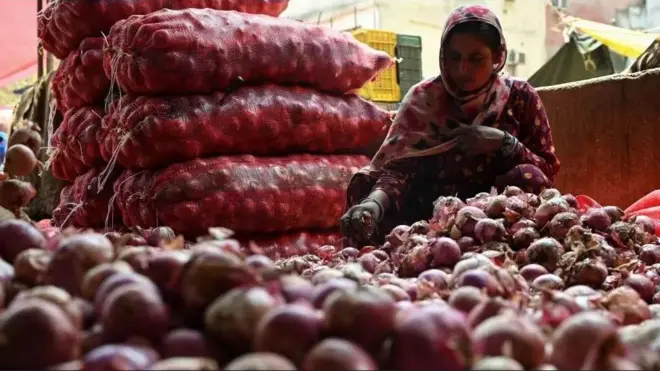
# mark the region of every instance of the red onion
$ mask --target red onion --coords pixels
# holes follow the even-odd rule
[[[399,225],[392,230],[385,238],[386,242],[389,243],[392,249],[395,249],[402,245],[408,238],[410,234],[410,226],[404,225]]]
[[[561,192],[558,190],[554,188],[550,188],[543,190],[539,195],[542,201],[548,201],[552,199],[562,197]]]
[[[82,282],[81,291],[82,297],[90,301],[93,301],[101,284],[107,279],[113,275],[121,272],[128,273],[133,271],[130,265],[123,261],[116,261],[114,262],[101,264],[93,268],[87,272]]]
[[[490,298],[481,302],[469,313],[468,318],[468,325],[473,329],[475,328],[483,322],[490,318],[499,315],[503,311],[507,309],[511,309],[511,306],[509,302],[501,299],[502,298]]]
[[[297,365],[302,364],[305,356],[322,338],[323,323],[321,315],[312,308],[306,305],[296,304],[290,304],[270,310],[258,324],[254,341],[254,349],[259,352],[270,352],[279,354],[288,358]]]
[[[567,288],[564,292],[565,294],[573,297],[586,296],[591,296],[597,293],[594,289],[588,286],[582,285],[578,285]]]
[[[611,219],[607,213],[603,208],[590,208],[581,218],[581,223],[586,227],[592,228],[597,231],[605,231],[612,223]]]
[[[654,283],[650,279],[643,275],[639,274],[631,274],[624,280],[623,284],[632,288],[639,294],[642,299],[648,303],[652,303],[656,290]]]
[[[423,272],[417,277],[421,281],[427,281],[431,283],[435,289],[439,290],[443,290],[447,289],[448,285],[449,277],[446,273],[440,270],[435,269],[431,269]]]
[[[152,349],[148,349],[118,344],[113,344],[109,345],[104,345],[92,350],[85,356],[83,370],[100,370],[117,371],[135,369],[147,369],[158,359],[156,354]]]
[[[187,357],[211,357],[211,351],[208,343],[205,338],[203,333],[192,329],[182,328],[170,331],[163,339],[161,347],[161,353],[164,358]]]
[[[596,311],[577,313],[563,322],[557,329],[554,334],[549,362],[561,370],[596,369],[606,369],[606,363],[608,357],[625,355],[625,350],[618,335],[616,325]]]
[[[520,230],[526,228],[532,228],[536,229],[537,226],[535,222],[529,219],[523,218],[513,223],[509,229],[510,234],[514,234],[518,232]]]
[[[532,243],[527,250],[527,254],[530,262],[544,266],[548,272],[554,272],[560,259],[564,253],[564,248],[558,241],[553,238],[549,238],[542,238]]]
[[[545,338],[543,333],[537,325],[523,317],[510,314],[503,314],[488,319],[479,325],[473,332],[473,338],[475,353],[478,356],[508,356],[520,363],[526,369],[533,369],[541,365],[545,359]]]
[[[133,272],[117,272],[104,279],[97,289],[94,301],[94,306],[97,314],[101,314],[106,301],[111,294],[116,290],[126,285],[137,284],[142,285],[145,289],[157,292],[157,287],[148,279],[144,276]]]
[[[456,289],[451,293],[448,300],[448,304],[452,307],[465,313],[470,313],[478,304],[487,299],[487,296],[479,289],[475,287],[469,286],[464,286]]]
[[[396,314],[396,307],[391,297],[378,289],[367,286],[363,286],[354,291],[343,292],[330,296],[326,301],[324,307],[326,326],[329,334],[353,341],[371,353],[380,349],[393,327]]]
[[[548,230],[549,236],[559,241],[563,241],[566,237],[570,229],[574,226],[580,224],[580,219],[578,215],[572,212],[562,212],[555,215],[547,226]]]
[[[637,291],[627,286],[622,286],[614,289],[606,295],[602,302],[610,312],[616,314],[621,321],[623,325],[639,324],[640,323],[651,318],[651,314],[647,304],[640,296]]]
[[[471,370],[475,371],[496,370],[506,370],[515,371],[519,370],[522,371],[525,369],[519,363],[512,359],[507,357],[500,356],[496,357],[491,357],[483,358],[477,361],[471,369]],[[540,370],[538,368],[534,370]]]
[[[452,267],[459,261],[461,254],[461,250],[457,242],[447,237],[441,237],[436,239],[431,239],[429,246],[430,252],[432,256],[431,265],[433,267]]]
[[[507,234],[504,226],[500,223],[492,219],[488,218],[483,218],[478,221],[475,225],[474,234],[477,240],[482,243],[486,243],[496,241],[504,241]]]
[[[301,302],[299,301],[310,303],[313,299],[314,285],[309,281],[297,275],[285,275],[278,277],[277,280],[279,291],[287,303]]]
[[[380,262],[380,259],[373,254],[372,253],[368,253],[363,255],[358,258],[358,261],[364,270],[370,273],[374,273],[377,266]]]
[[[315,286],[312,296],[312,302],[316,308],[322,308],[325,304],[325,302],[329,295],[336,291],[345,292],[353,291],[357,289],[358,285],[355,281],[345,278],[335,278],[324,283]]]
[[[211,340],[217,342],[232,354],[241,354],[249,350],[253,343],[259,321],[267,315],[269,311],[279,306],[284,300],[279,296],[272,294],[263,287],[253,286],[233,289],[217,298],[206,310],[204,314],[204,327]]]
[[[451,221],[450,220],[454,218],[456,214],[461,209],[467,205],[457,197],[440,197],[435,201],[433,205],[434,207],[432,221],[436,223],[440,223],[443,228]]]
[[[67,237],[61,240],[59,248],[55,251],[44,277],[45,283],[63,288],[73,295],[77,296],[81,295],[82,282],[87,272],[96,266],[111,261],[114,255],[114,251],[113,246],[110,241],[101,234],[91,233],[84,233]]]
[[[531,227],[526,227],[528,228],[523,228],[519,230],[513,235],[512,240],[512,247],[516,250],[524,250],[528,248],[534,241],[540,239],[540,235],[535,229]]]
[[[389,359],[387,363],[387,369],[404,370],[461,370],[469,368],[472,357],[472,346],[469,331],[464,314],[450,307],[438,307],[429,305],[414,311],[408,315],[401,318],[393,333]]]
[[[396,302],[405,301],[410,301],[411,299],[410,295],[402,288],[398,286],[392,284],[388,284],[380,287],[380,289],[390,295],[392,299]]]
[[[638,215],[630,218],[630,222],[638,226],[645,232],[650,234],[655,235],[655,225],[653,219],[647,216],[643,215]]]
[[[538,289],[555,290],[562,290],[565,285],[564,281],[558,276],[553,274],[545,274],[540,276],[533,280],[532,286]]]
[[[507,196],[503,195],[498,195],[500,196],[493,197],[487,204],[484,210],[488,218],[498,218],[503,216],[506,209]]]
[[[612,223],[618,222],[622,220],[624,216],[625,212],[621,209],[615,206],[606,206],[602,208],[609,217]]]
[[[577,209],[578,209],[579,205],[579,204],[576,197],[574,195],[570,194],[566,194],[561,196],[568,204],[570,208]]]
[[[565,200],[560,197],[556,197],[542,203],[536,210],[534,214],[533,219],[538,227],[542,227],[546,225],[556,215],[562,212],[565,212],[569,210],[568,204]]]
[[[30,249],[45,249],[46,245],[46,239],[42,233],[35,227],[26,221],[16,219],[6,220],[0,222],[0,258],[12,264],[15,259],[22,251]]]
[[[458,239],[457,242],[463,254],[464,253],[471,252],[471,251],[475,251],[477,247],[476,242],[474,238],[469,236],[463,236]]]
[[[317,345],[308,353],[303,362],[301,369],[304,371],[336,371],[363,370],[378,370],[378,366],[374,360],[370,355],[357,345],[348,341],[341,339],[330,338],[324,340]]]
[[[506,186],[502,194],[506,197],[512,197],[520,195],[521,195],[525,192],[520,188],[515,186]]]
[[[373,255],[377,257],[380,261],[388,260],[389,258],[389,256],[385,251],[381,250],[376,250],[372,252]]]
[[[651,265],[660,263],[660,245],[656,244],[647,244],[642,246],[639,255],[639,259],[646,264]]]
[[[546,268],[540,265],[536,264],[529,264],[520,269],[520,275],[526,280],[530,282],[535,280],[538,277],[549,273]]]
[[[410,234],[413,235],[423,235],[423,236],[427,235],[430,231],[430,224],[426,221],[421,220],[423,221],[418,221],[416,222],[411,225]]]
[[[205,371],[212,371],[221,370],[218,364],[213,358],[187,357],[178,357],[160,360],[151,366],[150,370],[167,371],[192,370]],[[236,370],[237,367],[247,370],[257,370],[256,366],[262,366],[269,361],[268,365],[273,369],[282,370],[286,370],[288,366],[290,371],[295,369],[290,362],[279,360],[283,357],[276,357],[273,354],[273,359],[269,358],[267,360],[257,364],[248,362],[253,358],[249,358],[247,362],[237,363],[235,361],[245,361],[244,357],[234,361],[226,366],[225,370]]]
[[[79,334],[79,330],[61,308],[49,301],[38,299],[26,299],[18,305],[11,305],[0,317],[0,332],[3,337],[3,342],[0,348],[0,369],[8,370],[13,369],[44,369],[50,366],[75,360],[79,354],[81,340]]]
[[[229,371],[241,371],[264,370],[296,370],[295,366],[291,361],[280,355],[272,353],[250,353],[238,357],[233,360],[224,367],[224,370]],[[215,370],[215,368],[210,368],[216,365],[214,363],[209,365],[205,365],[206,368],[201,368],[198,370]]]
[[[41,283],[43,279],[43,277],[52,258],[52,254],[50,251],[39,249],[27,249],[29,250],[24,250],[14,259],[14,280],[21,282],[29,286],[34,286]]]
[[[484,270],[476,269],[465,272],[455,279],[455,287],[472,286],[486,291],[487,295],[495,296],[501,294],[502,290],[502,287],[492,274]]]
[[[473,235],[476,224],[479,219],[486,218],[486,214],[481,210],[473,206],[466,206],[459,210],[456,216],[455,222],[455,226],[459,229],[462,235]]]
[[[360,254],[359,250],[352,247],[347,247],[340,251],[339,254],[347,261],[354,261],[358,258]]]
[[[117,342],[123,341],[135,336],[158,342],[167,332],[169,321],[169,311],[160,297],[155,291],[145,290],[142,284],[130,284],[117,289],[109,295],[103,307],[101,320],[104,336],[107,340]]]

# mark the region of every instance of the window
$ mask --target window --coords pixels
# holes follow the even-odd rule
[[[526,62],[526,54],[522,52],[519,52],[518,55],[518,63],[521,64],[525,64]]]
[[[551,0],[551,4],[555,7],[560,9],[564,9],[568,8],[568,0]]]

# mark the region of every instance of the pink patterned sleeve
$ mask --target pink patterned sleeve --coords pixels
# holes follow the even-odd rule
[[[389,202],[389,208],[397,211],[401,210],[402,203],[406,195],[411,181],[419,170],[420,163],[418,158],[407,158],[388,162],[383,168],[383,170],[375,185],[373,190],[380,190],[387,194]]]
[[[553,182],[560,168],[560,162],[555,152],[550,125],[545,109],[540,98],[535,90],[532,86],[525,82],[519,91],[521,103],[523,105],[522,114],[520,118],[520,129],[518,137],[518,143],[511,156],[511,160],[515,165],[528,164],[536,166]]]

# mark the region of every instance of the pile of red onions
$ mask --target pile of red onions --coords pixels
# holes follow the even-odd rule
[[[126,234],[67,231],[47,238],[29,222],[0,221],[0,369],[110,370],[297,370],[406,370],[439,369],[446,370],[657,369],[660,359],[660,243],[649,220],[641,217],[626,221],[617,207],[594,208],[580,213],[575,197],[550,188],[537,196],[511,186],[500,194],[481,193],[467,200],[443,196],[435,202],[432,219],[394,228],[381,246],[355,247],[322,246],[305,255],[278,260],[252,254],[227,232],[215,230],[197,242],[185,242],[166,227]]]

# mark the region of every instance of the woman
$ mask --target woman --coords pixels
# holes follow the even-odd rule
[[[459,7],[450,15],[444,30],[440,52],[440,76],[418,83],[405,97],[386,138],[369,166],[361,170],[352,178],[347,191],[347,211],[341,220],[342,234],[355,246],[378,242],[395,226],[431,218],[434,200],[443,195],[455,195],[465,198],[490,189],[494,186],[501,190],[506,186],[514,185],[535,193],[551,186],[560,166],[554,150],[549,123],[540,99],[534,89],[526,82],[502,76],[507,56],[506,45],[498,18],[487,8],[482,6]]]

